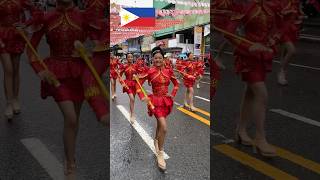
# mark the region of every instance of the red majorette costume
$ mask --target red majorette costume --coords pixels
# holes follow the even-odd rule
[[[88,18],[92,18],[93,21],[96,21],[96,19],[105,19],[106,8],[109,8],[109,1],[107,0],[85,0],[84,4],[85,4],[86,15]],[[93,29],[92,29],[88,31],[89,35],[92,39],[99,39],[101,36]],[[100,27],[100,26],[101,25],[97,26]]]
[[[204,74],[204,68],[205,62],[202,60],[198,60],[197,62],[196,60],[197,68],[197,74],[203,76]]]
[[[116,71],[119,69],[121,69],[121,65],[122,65],[119,60],[118,58],[112,58],[110,62],[110,79],[117,79],[118,77],[118,75]]]
[[[165,67],[168,68],[173,68],[173,64],[171,60],[169,58],[165,58],[164,61]]]
[[[247,7],[242,9],[241,16],[238,16],[237,22],[244,25],[245,36],[244,38],[251,41],[251,42],[260,43],[267,47],[273,49],[273,52],[262,52],[260,51],[250,52],[249,49],[251,45],[243,40],[227,37],[236,47],[235,52],[235,71],[242,75],[242,80],[249,83],[253,83],[258,82],[265,81],[266,73],[271,71],[272,67],[272,60],[274,56],[275,52],[275,43],[279,42],[283,30],[279,27],[277,25],[276,21],[280,18],[277,13],[279,9],[279,7],[276,1],[267,2],[263,0],[260,3],[255,1],[249,3]],[[238,23],[237,25],[232,27],[238,27]],[[231,30],[231,32],[235,32],[235,30]]]
[[[231,22],[238,18],[243,15],[238,13],[240,12],[244,5],[242,1],[226,0],[214,0],[212,6],[211,15],[213,24],[217,27],[221,28],[229,32],[231,32],[235,31],[235,25],[237,25]]]
[[[37,47],[43,35],[46,35],[47,42],[50,48],[50,56],[44,60],[44,61],[47,66],[49,71],[53,73],[57,78],[61,85],[57,87],[50,85],[46,82],[42,81],[41,86],[41,95],[43,99],[51,95],[58,102],[65,101],[82,102],[85,98],[87,100],[99,119],[107,113],[107,104],[97,83],[84,62],[75,52],[74,43],[77,40],[83,43],[87,38],[87,30],[93,28],[88,22],[84,14],[74,7],[72,7],[65,9],[58,7],[55,10],[44,15],[39,22],[42,26],[40,30],[34,33],[31,39],[31,42],[34,47]],[[39,61],[32,61],[33,59],[29,57],[33,69],[38,73],[46,69],[44,67]]]
[[[148,68],[143,58],[138,58],[136,62],[137,63],[135,63],[138,68],[138,73],[141,74],[145,74],[148,70]]]
[[[277,23],[284,23],[281,25],[285,28],[284,29],[283,35],[280,41],[284,43],[287,42],[296,42],[298,38],[300,26],[302,22],[302,17],[303,13],[300,9],[300,1],[298,0],[282,0],[280,1],[281,7],[281,12],[282,20]]]
[[[140,77],[140,84],[143,85],[143,84],[147,79],[150,85],[151,83],[153,93],[147,96],[151,99],[150,100],[154,106],[155,107],[153,111],[148,107],[149,111],[148,112],[151,117],[154,114],[156,118],[165,117],[167,117],[170,113],[172,109],[173,105],[173,97],[175,97],[179,87],[179,83],[174,74],[173,70],[163,67],[162,68],[158,67],[151,67],[148,71],[146,75]],[[141,100],[144,96],[144,95],[139,85],[137,83],[136,87],[138,95]],[[170,80],[173,83],[174,87],[171,93],[171,97],[168,93],[168,89],[170,84]]]
[[[89,36],[91,40],[98,41],[99,43],[97,47],[95,48],[92,56],[93,62],[94,65],[100,75],[104,72],[106,72],[107,66],[109,65],[110,61],[110,54],[108,49],[110,42],[109,38],[110,34],[109,29],[109,19],[108,17],[107,19],[105,14],[108,7],[109,9],[109,1],[105,0],[86,0],[85,3],[85,11],[86,17],[90,24],[90,25],[95,28],[90,28],[87,30],[88,36]]]
[[[179,71],[183,71],[184,65],[184,61],[181,59],[177,59],[176,62],[176,69]]]
[[[134,78],[134,75],[138,75],[139,73],[138,66],[136,64],[132,63],[128,63],[124,65],[123,65],[120,70],[120,76],[122,77],[123,74],[125,74],[126,78],[124,81],[126,85],[126,86],[123,87],[123,92],[127,92],[126,93],[135,95],[136,93],[136,82]]]
[[[0,3],[0,43],[1,41],[0,48],[0,53],[19,54],[23,53],[25,46],[25,41],[21,36],[16,29],[15,24],[19,23],[20,24],[27,24],[29,23],[25,21],[24,14],[24,10],[29,10],[31,13],[33,17],[38,13],[35,12],[38,12],[34,6],[32,5],[30,1],[26,0],[1,0]]]
[[[182,72],[185,72],[181,75],[183,75],[183,82],[185,87],[189,88],[194,86],[197,75],[198,77],[198,73],[197,62],[195,61],[187,60],[186,62],[185,60],[183,67]]]

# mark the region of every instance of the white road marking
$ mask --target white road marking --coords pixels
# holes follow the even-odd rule
[[[210,100],[199,96],[194,96],[197,98],[205,101],[210,102]]]
[[[296,64],[290,63],[291,67],[292,66],[304,68],[315,70],[316,70],[320,71],[320,68],[307,66],[303,65]],[[273,62],[280,63],[280,61],[279,61],[275,61]]]
[[[270,109],[271,112],[277,113],[282,115],[285,116],[295,119],[299,121],[301,121],[308,124],[320,127],[320,122],[304,117],[297,114],[292,113],[285,111],[281,109]]]
[[[200,83],[211,85],[210,84],[209,82],[200,81]]]
[[[320,36],[317,36],[305,34],[301,34],[299,38],[300,39],[304,39],[316,41],[320,41]]]
[[[25,139],[21,139],[22,144],[25,146],[32,155],[47,172],[53,180],[62,180],[65,178],[62,164],[58,161],[58,160],[46,147],[39,139],[35,138],[27,138]],[[82,176],[77,175],[77,180],[79,179],[83,180]]]
[[[211,135],[217,137],[219,137],[223,139],[222,142],[225,144],[229,144],[234,142],[234,140],[232,139],[230,139],[226,137],[220,133],[216,132],[215,131],[211,129],[210,132]]]
[[[141,126],[136,120],[134,124],[132,124],[133,127],[141,137],[144,141],[147,144],[154,154],[156,154],[154,145],[154,141],[149,135]],[[129,122],[130,124],[130,117],[129,113],[125,108],[125,107],[121,105],[117,105],[117,107],[120,111],[125,117]],[[170,158],[164,151],[164,159],[168,159]]]
[[[316,67],[306,66],[307,65],[302,65],[291,63],[288,65],[302,68],[313,69],[311,70],[316,70],[320,71],[320,68]],[[233,53],[229,51],[224,51],[225,54],[232,55]],[[280,58],[275,58],[274,62],[279,63],[281,62],[275,59],[279,59]],[[215,51],[217,51],[216,49]]]

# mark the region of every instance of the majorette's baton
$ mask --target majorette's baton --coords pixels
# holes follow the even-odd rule
[[[145,98],[148,98],[147,94],[142,86],[139,81],[139,79],[135,74],[134,77],[141,90],[144,95]],[[151,101],[148,101],[148,105],[150,106],[153,111],[155,107],[154,106]]]
[[[36,61],[39,61],[41,65],[46,69],[44,70],[48,70],[48,69],[45,63],[44,63],[39,55],[32,45],[31,43],[22,30],[18,29],[17,30],[18,32],[25,41],[27,45],[32,52],[36,57]],[[60,86],[60,82],[55,77],[51,77],[55,87],[59,87]]]
[[[130,89],[129,88],[122,78],[121,77],[118,71],[115,70],[119,78],[119,81],[121,85],[123,85],[126,89]]]
[[[86,51],[83,45],[80,41],[79,42],[78,40],[74,42],[74,46],[75,48],[78,52],[80,56],[86,63],[89,69],[93,75],[99,85],[102,92],[104,96],[108,99],[109,99],[108,93],[106,88],[103,82],[98,74],[91,61],[87,55]]]

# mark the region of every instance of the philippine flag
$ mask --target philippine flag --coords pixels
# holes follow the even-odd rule
[[[120,12],[121,22],[121,26],[124,27],[154,27],[155,25],[155,9],[153,8],[121,8]]]

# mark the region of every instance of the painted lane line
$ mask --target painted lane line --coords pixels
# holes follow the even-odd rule
[[[210,121],[196,114],[181,107],[178,107],[177,109],[186,114],[194,118],[207,125],[210,126]]]
[[[282,148],[273,145],[276,150],[278,157],[285,159],[300,166],[310,170],[318,174],[320,174],[320,164],[311,160],[305,158],[299,155]],[[212,130],[210,130],[210,134],[213,136],[220,137],[224,139],[222,142],[225,144],[229,144],[236,141],[226,138],[225,136]],[[221,145],[216,145],[219,146]],[[244,162],[243,164],[245,164]]]
[[[295,119],[299,121],[301,121],[308,124],[320,127],[320,122],[304,117],[296,114],[285,111],[281,109],[270,109],[271,112],[277,113],[282,115],[288,117]]]
[[[130,121],[130,117],[129,113],[125,108],[125,107],[121,105],[117,105],[117,107],[120,111],[125,117],[128,121],[133,127],[141,137],[144,141],[147,144],[154,154],[156,154],[155,148],[154,145],[154,141],[149,135],[136,120],[134,124],[131,124]],[[164,151],[164,159],[168,159],[170,158]]]
[[[290,63],[289,65],[297,67],[305,68],[309,69],[316,70],[320,71],[320,68],[308,66],[296,64]],[[279,61],[275,61],[273,62],[280,63],[280,61]]]
[[[210,100],[199,96],[195,96],[195,98],[197,98],[203,100],[207,102],[210,102]]]
[[[284,149],[277,147],[275,147],[277,152],[277,155],[282,158],[285,159],[286,159],[294,163],[312,171],[318,174],[320,174],[320,164],[317,163],[311,160],[305,158],[299,155],[297,155]]]
[[[206,111],[199,108],[195,108],[194,110],[209,117],[210,119],[210,113]],[[189,107],[189,105],[186,106]],[[191,111],[190,110],[190,112],[191,112]]]
[[[291,63],[288,65],[302,68],[313,69],[311,70],[316,70],[320,71],[320,68],[316,67],[306,66],[307,65],[302,65]],[[233,53],[228,51],[224,51],[224,54],[232,55]],[[277,60],[273,60],[275,61],[274,62],[279,63],[281,62]],[[278,58],[273,58],[276,59],[280,59]],[[218,50],[213,50],[216,51]]]
[[[211,85],[210,84],[209,82],[200,81],[200,83]]]
[[[64,173],[63,166],[58,160],[46,147],[39,139],[35,138],[27,138],[25,139],[21,139],[22,144],[23,144],[32,155],[46,171],[53,180],[61,180],[65,178]],[[77,179],[79,179],[83,180],[82,176],[77,175]]]
[[[223,145],[217,145],[213,147],[214,149],[227,156],[243,164],[252,168],[261,173],[262,173],[267,176],[277,180],[298,180],[298,178],[291,175],[285,172],[266,163],[243,152],[240,151],[233,147],[226,144],[221,144]]]
[[[305,34],[301,34],[299,38],[299,39],[303,39],[316,41],[320,41],[320,37],[318,36],[311,35]]]

